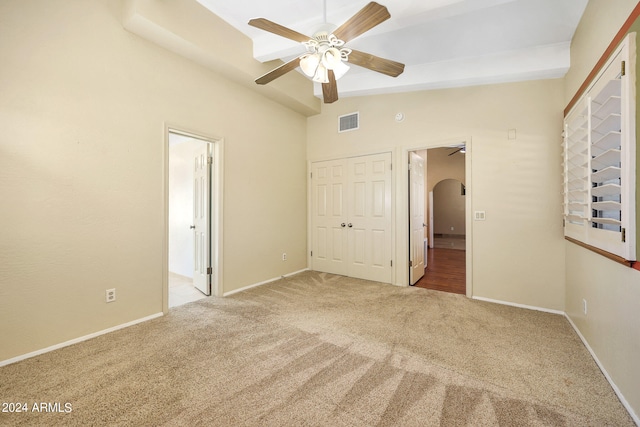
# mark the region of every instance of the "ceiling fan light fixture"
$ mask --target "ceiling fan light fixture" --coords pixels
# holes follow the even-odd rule
[[[320,62],[313,77],[313,81],[315,82],[322,83],[328,83],[329,81],[328,73],[328,69],[321,63]]]
[[[334,71],[335,79],[337,80],[339,79],[346,74],[346,72],[351,68],[343,62],[339,61],[332,69]]]
[[[313,81],[320,83],[329,83],[328,70],[332,70],[336,80],[342,77],[351,68],[343,62],[347,60],[351,50],[346,48],[338,48],[345,44],[331,35],[326,39],[330,41],[318,40],[313,40],[303,43],[308,51],[300,57],[299,64],[304,74],[312,78]],[[332,42],[337,42],[337,45],[333,45]]]
[[[335,47],[331,47],[325,51],[322,55],[322,64],[328,69],[335,69],[338,65],[342,63],[341,55],[339,50]]]
[[[264,18],[254,18],[249,21],[249,25],[300,43],[306,48],[305,53],[284,63],[255,80],[256,84],[264,85],[285,74],[295,69],[299,66],[304,74],[316,82],[322,83],[323,101],[328,104],[338,100],[336,80],[343,76],[349,69],[347,62],[393,77],[400,75],[404,70],[404,64],[346,48],[345,44],[391,17],[386,7],[372,1],[337,28],[331,24],[327,24],[326,13],[326,0],[324,0],[324,25],[311,37]]]
[[[309,77],[314,77],[320,63],[320,58],[318,54],[312,54],[308,53],[301,56],[300,61],[300,66],[305,75]]]

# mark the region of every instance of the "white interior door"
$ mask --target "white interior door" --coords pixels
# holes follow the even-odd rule
[[[425,163],[424,159],[414,152],[410,152],[410,188],[409,192],[410,216],[410,284],[413,285],[424,275],[425,266],[424,261],[424,234],[425,218],[425,190],[424,186],[425,178]]]
[[[313,270],[390,283],[392,276],[391,259],[391,153],[366,156],[313,163],[311,179],[312,195],[311,212],[312,242],[312,266]]]
[[[318,162],[312,163],[312,260],[314,270],[344,275],[348,274],[346,261],[347,247],[346,223],[347,217],[345,209],[346,187],[346,161],[342,160]]]
[[[194,217],[192,228],[194,228],[194,264],[193,285],[206,295],[211,295],[211,243],[210,230],[211,226],[210,203],[211,170],[212,158],[209,154],[209,144],[205,144],[205,146],[197,151],[194,156],[194,181],[193,185],[194,197],[193,215]]]
[[[391,153],[348,158],[347,225],[348,259],[348,276],[390,283],[392,275],[391,258]]]
[[[433,195],[433,191],[430,191],[428,197],[429,197],[428,201],[429,213],[428,234],[429,232],[428,242],[429,248],[434,249],[434,212]]]

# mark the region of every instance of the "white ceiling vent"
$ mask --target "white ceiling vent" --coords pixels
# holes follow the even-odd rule
[[[339,116],[339,121],[338,132],[344,132],[359,129],[359,111],[354,113],[347,114],[345,115]]]

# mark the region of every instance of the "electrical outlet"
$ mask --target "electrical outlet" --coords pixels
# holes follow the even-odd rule
[[[586,299],[584,299],[582,300],[583,306],[583,312],[586,316],[587,312],[587,303]]]
[[[452,226],[450,227],[451,231],[454,231],[454,227]]]
[[[106,292],[106,303],[113,302],[116,300],[116,292],[115,288],[111,288],[113,289],[107,289]]]
[[[286,261],[287,259],[287,255],[288,254],[284,253],[282,255],[282,261]]]

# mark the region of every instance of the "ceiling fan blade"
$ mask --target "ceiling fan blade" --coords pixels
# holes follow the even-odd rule
[[[371,2],[358,12],[351,18],[336,29],[333,33],[337,38],[345,42],[347,42],[390,18],[390,14],[387,8],[375,2]]]
[[[338,96],[337,85],[335,77],[333,70],[328,70],[329,83],[323,83],[322,87],[324,102],[328,104],[332,103],[338,100]]]
[[[261,76],[255,80],[256,83],[263,85],[268,83],[283,75],[299,66],[300,61],[300,57],[296,57],[288,62]]]
[[[293,30],[271,21],[264,18],[255,18],[257,19],[252,19],[247,23],[252,26],[272,33],[298,42],[305,42],[310,40],[310,37]]]
[[[405,65],[401,63],[394,61],[378,57],[370,54],[355,50],[352,50],[348,57],[348,62],[392,77],[396,77],[401,74],[404,70]]]

